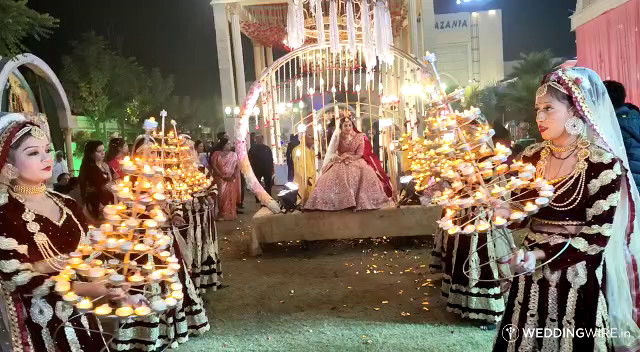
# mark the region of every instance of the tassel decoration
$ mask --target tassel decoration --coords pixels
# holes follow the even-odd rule
[[[393,38],[390,13],[387,3],[383,0],[377,0],[374,10],[374,22],[376,46],[376,54],[381,61],[391,65],[394,61],[394,57],[391,50],[391,46],[393,45]]]
[[[368,0],[362,0],[361,7],[361,26],[363,42],[363,52],[366,66],[368,71],[372,71],[376,67],[376,62],[375,43],[372,39],[371,30],[371,23],[369,5]],[[367,83],[368,86],[368,80]]]
[[[293,49],[296,49],[304,44],[304,21],[303,4],[303,0],[291,0],[288,5],[287,22],[287,46]]]
[[[324,19],[322,5],[322,0],[315,0],[315,4],[311,4],[311,8],[315,10],[314,14],[316,22],[316,27],[318,34],[318,38],[317,40],[319,45],[325,45]]]
[[[352,55],[356,55],[356,37],[355,20],[352,0],[347,0],[346,4],[347,24],[347,28],[348,48]]]
[[[337,0],[331,0],[330,5],[330,53],[336,54],[340,52],[340,42],[338,25],[338,21]]]

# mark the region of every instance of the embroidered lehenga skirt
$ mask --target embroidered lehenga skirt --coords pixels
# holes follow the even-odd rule
[[[504,317],[494,347],[494,351],[595,351],[606,351],[611,349],[605,336],[594,334],[595,329],[608,327],[607,304],[602,283],[605,275],[602,254],[596,254],[581,262],[555,271],[547,265],[532,274],[518,277],[513,281]],[[566,330],[564,336],[540,338],[531,335],[537,327],[548,334]],[[539,242],[541,237],[550,237],[557,234],[538,232],[527,237],[526,242]],[[517,329],[517,333],[509,335],[500,333],[509,324]],[[579,329],[586,334],[581,337],[567,334],[571,332],[577,335]],[[589,330],[593,335],[587,337]]]
[[[180,234],[185,241],[185,245],[190,254],[185,256],[189,258],[187,264],[196,289],[203,295],[209,290],[215,290],[221,287],[222,272],[219,251],[217,233],[215,223],[215,204],[213,200],[217,195],[212,191],[211,198],[204,195],[197,196],[184,204],[184,217],[189,226],[180,230]]]
[[[465,318],[477,319],[493,323],[499,322],[505,309],[505,304],[499,281],[504,275],[508,275],[508,269],[503,268],[498,262],[498,257],[504,255],[503,251],[497,250],[496,245],[504,242],[504,236],[510,236],[509,232],[490,231],[486,233],[461,234],[449,235],[443,232],[441,241],[442,265],[443,274],[441,292],[447,303],[447,310],[458,314]]]

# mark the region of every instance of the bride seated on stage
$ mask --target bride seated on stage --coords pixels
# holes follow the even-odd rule
[[[307,210],[315,210],[334,211],[346,209],[363,210],[379,209],[389,203],[392,192],[390,182],[377,157],[373,154],[371,145],[368,139],[364,134],[357,130],[352,120],[348,116],[340,119],[339,129],[334,132],[326,154],[321,173],[311,197],[303,208]]]

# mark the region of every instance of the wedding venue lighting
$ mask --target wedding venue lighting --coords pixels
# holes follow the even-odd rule
[[[183,296],[182,287],[173,285],[179,281],[177,272],[181,268],[177,258],[171,252],[171,238],[163,228],[168,218],[163,208],[167,200],[167,191],[171,192],[163,181],[168,170],[158,166],[160,157],[157,150],[146,148],[133,159],[127,157],[122,160],[123,170],[127,176],[110,188],[116,196],[116,202],[104,207],[105,222],[98,227],[90,227],[88,232],[89,244],[79,246],[76,252],[70,253],[65,269],[53,278],[56,282],[55,289],[68,304],[72,304],[82,312],[91,312],[100,316],[114,316],[119,318],[140,317],[163,311],[179,302]],[[116,288],[128,283],[129,295],[138,295],[144,297],[134,310],[125,300],[116,302],[112,301],[95,306],[100,298],[93,299],[77,295],[72,289],[72,283],[80,281],[103,282],[110,288]],[[152,118],[144,122],[147,135],[157,134],[158,123]],[[172,145],[164,156],[170,159],[174,157],[179,145]],[[167,113],[163,111],[161,115],[164,121]],[[172,131],[168,137],[176,139]]]

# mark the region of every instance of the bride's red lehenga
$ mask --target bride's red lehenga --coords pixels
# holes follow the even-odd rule
[[[334,211],[352,208],[356,210],[369,210],[378,209],[389,203],[389,197],[391,190],[387,177],[372,153],[365,153],[368,142],[366,136],[362,133],[355,131],[347,135],[341,135],[337,150],[338,156],[330,163],[323,167],[322,173],[316,185],[310,198],[304,206],[305,210],[315,210]],[[369,158],[375,166],[370,165],[365,158]]]

